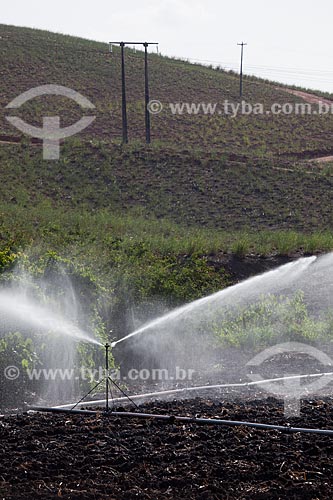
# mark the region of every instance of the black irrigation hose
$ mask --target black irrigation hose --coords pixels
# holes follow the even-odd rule
[[[216,425],[236,427],[243,426],[269,431],[276,430],[281,432],[294,433],[299,433],[318,434],[322,435],[333,436],[333,430],[325,429],[302,428],[267,424],[242,421],[234,421],[206,418],[196,418],[168,415],[152,414],[128,412],[110,412],[83,410],[74,410],[58,408],[38,407],[32,407],[27,410],[43,412],[60,413],[68,413],[90,415],[103,414],[107,416],[118,417],[138,418],[145,419],[151,419],[165,421],[170,423],[177,422],[181,422],[189,424],[208,425]]]

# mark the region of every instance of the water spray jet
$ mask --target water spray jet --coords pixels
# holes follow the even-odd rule
[[[224,312],[228,307],[233,308],[239,304],[246,307],[260,298],[260,294],[281,293],[291,294],[298,290],[306,290],[308,300],[315,307],[321,300],[324,306],[331,306],[330,298],[333,287],[332,272],[333,254],[322,258],[310,257],[287,264],[277,269],[249,279],[244,282],[176,309],[142,326],[131,334],[103,346],[105,350],[105,375],[89,393],[71,408],[44,408],[34,407],[35,410],[55,412],[84,412],[84,414],[96,414],[87,410],[80,410],[76,408],[84,404],[97,406],[101,401],[82,403],[83,399],[99,385],[105,382],[105,406],[102,410],[109,416],[156,419],[172,423],[176,421],[187,423],[214,425],[227,425],[234,426],[243,425],[268,430],[276,430],[290,432],[309,432],[333,436],[333,430],[327,429],[314,429],[292,428],[288,426],[278,426],[267,424],[259,424],[248,422],[228,421],[217,419],[182,417],[182,416],[110,411],[109,396],[110,384],[113,384],[124,394],[120,387],[111,378],[109,372],[109,350],[130,338],[135,339],[136,356],[140,356],[140,352],[147,353],[149,347],[149,354],[153,353],[162,354],[158,361],[165,366],[170,360],[174,363],[174,357],[180,350],[190,363],[196,354],[203,367],[202,358],[197,355],[203,351],[201,337],[190,337],[199,343],[193,350],[194,355],[190,358],[189,353],[192,344],[186,343],[186,336],[181,335],[184,331],[184,327],[195,327],[194,332],[201,333],[197,327],[201,320],[216,312],[221,313],[218,317],[221,321],[225,318]],[[172,395],[183,391],[204,391],[209,390],[208,386],[203,386],[167,391]],[[125,398],[133,403],[141,397],[162,395],[163,391],[129,397],[125,394]],[[313,293],[313,276],[317,277],[315,282],[319,284]],[[249,382],[241,386],[253,386],[257,382]],[[150,337],[145,341],[146,335],[139,335],[149,331]],[[162,340],[165,333],[169,334],[163,344]],[[170,358],[161,358],[165,353],[170,354]],[[317,373],[303,377],[318,377]],[[224,387],[216,385],[210,387],[215,389]],[[238,384],[226,384],[232,388]],[[269,383],[274,379],[270,378],[264,383]],[[179,339],[182,344],[176,343]],[[332,375],[330,373],[320,375]]]

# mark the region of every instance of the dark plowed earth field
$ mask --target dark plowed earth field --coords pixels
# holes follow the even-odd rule
[[[203,426],[148,420],[133,420],[101,416],[22,414],[24,415],[2,417],[0,421],[1,449],[0,480],[0,494],[3,499],[48,498],[83,499],[187,499],[257,499],[331,499],[333,474],[333,440],[327,436],[260,431],[244,427]],[[146,404],[139,409],[150,412],[244,420],[286,425],[282,405],[274,399],[249,401],[244,402],[211,401],[200,399]],[[301,418],[289,420],[289,424],[295,426],[331,428],[332,399],[318,400],[303,402]]]

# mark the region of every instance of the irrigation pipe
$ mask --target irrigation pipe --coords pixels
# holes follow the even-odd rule
[[[50,408],[48,407],[39,407],[35,406],[28,409],[28,411],[89,415],[94,415],[101,414],[106,416],[142,419],[150,419],[164,421],[168,423],[180,422],[190,424],[207,425],[211,426],[216,425],[233,427],[244,426],[268,431],[272,430],[290,433],[303,433],[333,436],[333,430],[313,428],[306,428],[276,425],[242,421],[234,421],[211,418],[197,418],[166,415],[126,412],[108,411],[104,411],[72,409],[73,404]],[[333,376],[333,372],[326,372],[319,374],[309,374],[305,375],[284,377],[250,382],[229,384],[224,384],[201,386],[163,391],[144,394],[133,395],[130,399],[140,399],[184,393],[216,389],[231,388],[248,387],[282,381],[295,379],[314,378],[324,376]],[[90,406],[95,406],[99,404],[106,405],[106,400],[94,400],[96,401],[83,402],[79,405]],[[128,399],[123,397],[112,400],[115,402],[121,402]]]
[[[243,421],[233,421],[210,418],[196,418],[168,415],[153,414],[126,412],[107,412],[83,410],[73,410],[62,408],[31,407],[31,410],[40,412],[61,413],[72,413],[86,415],[92,415],[103,414],[108,417],[121,417],[139,419],[147,419],[163,421],[170,423],[179,422],[189,424],[205,425],[214,426],[212,425],[235,427],[244,426],[261,430],[272,431],[277,431],[291,433],[303,433],[324,435],[333,437],[333,430],[326,429],[304,428],[266,424]]]
[[[235,388],[250,387],[258,385],[268,384],[274,382],[297,379],[314,378],[325,376],[329,376],[333,377],[333,371],[325,373],[283,377],[249,382],[228,384],[224,384],[200,386],[188,387],[163,391],[132,395],[130,396],[132,400],[148,399],[154,397],[174,395],[184,394],[192,392],[198,392],[208,390]],[[106,405],[106,400],[102,400],[94,400],[85,402],[81,402],[78,406],[86,406]],[[129,400],[125,397],[121,397],[119,398],[114,398],[113,403],[121,403]],[[63,405],[55,407],[61,409],[68,409],[72,408],[74,403]]]

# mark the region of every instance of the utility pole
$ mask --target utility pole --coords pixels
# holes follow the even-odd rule
[[[125,70],[125,64],[124,51],[125,45],[122,41],[120,44],[121,48],[121,69],[122,91],[122,125],[123,139],[123,143],[126,144],[128,143],[128,136],[127,113],[126,91]]]
[[[242,97],[243,93],[243,58],[244,46],[245,46],[248,44],[243,42],[236,45],[241,46],[241,57],[240,74],[240,97]]]
[[[122,75],[122,115],[123,137],[123,143],[127,143],[128,141],[127,113],[126,104],[126,93],[125,72],[124,49],[126,45],[143,45],[145,48],[145,115],[146,142],[148,145],[151,141],[151,134],[150,115],[148,107],[149,101],[149,84],[148,61],[148,45],[155,45],[158,47],[158,42],[110,42],[110,50],[112,53],[112,45],[120,45],[121,49],[121,55],[122,67],[121,71]]]
[[[150,114],[148,109],[149,99],[149,86],[148,65],[148,44],[144,42],[145,52],[145,117],[146,139],[146,144],[150,144],[151,140],[150,133]]]
[[[110,346],[107,342],[105,345],[105,373],[106,393],[106,410],[108,413],[109,409],[109,350]]]

